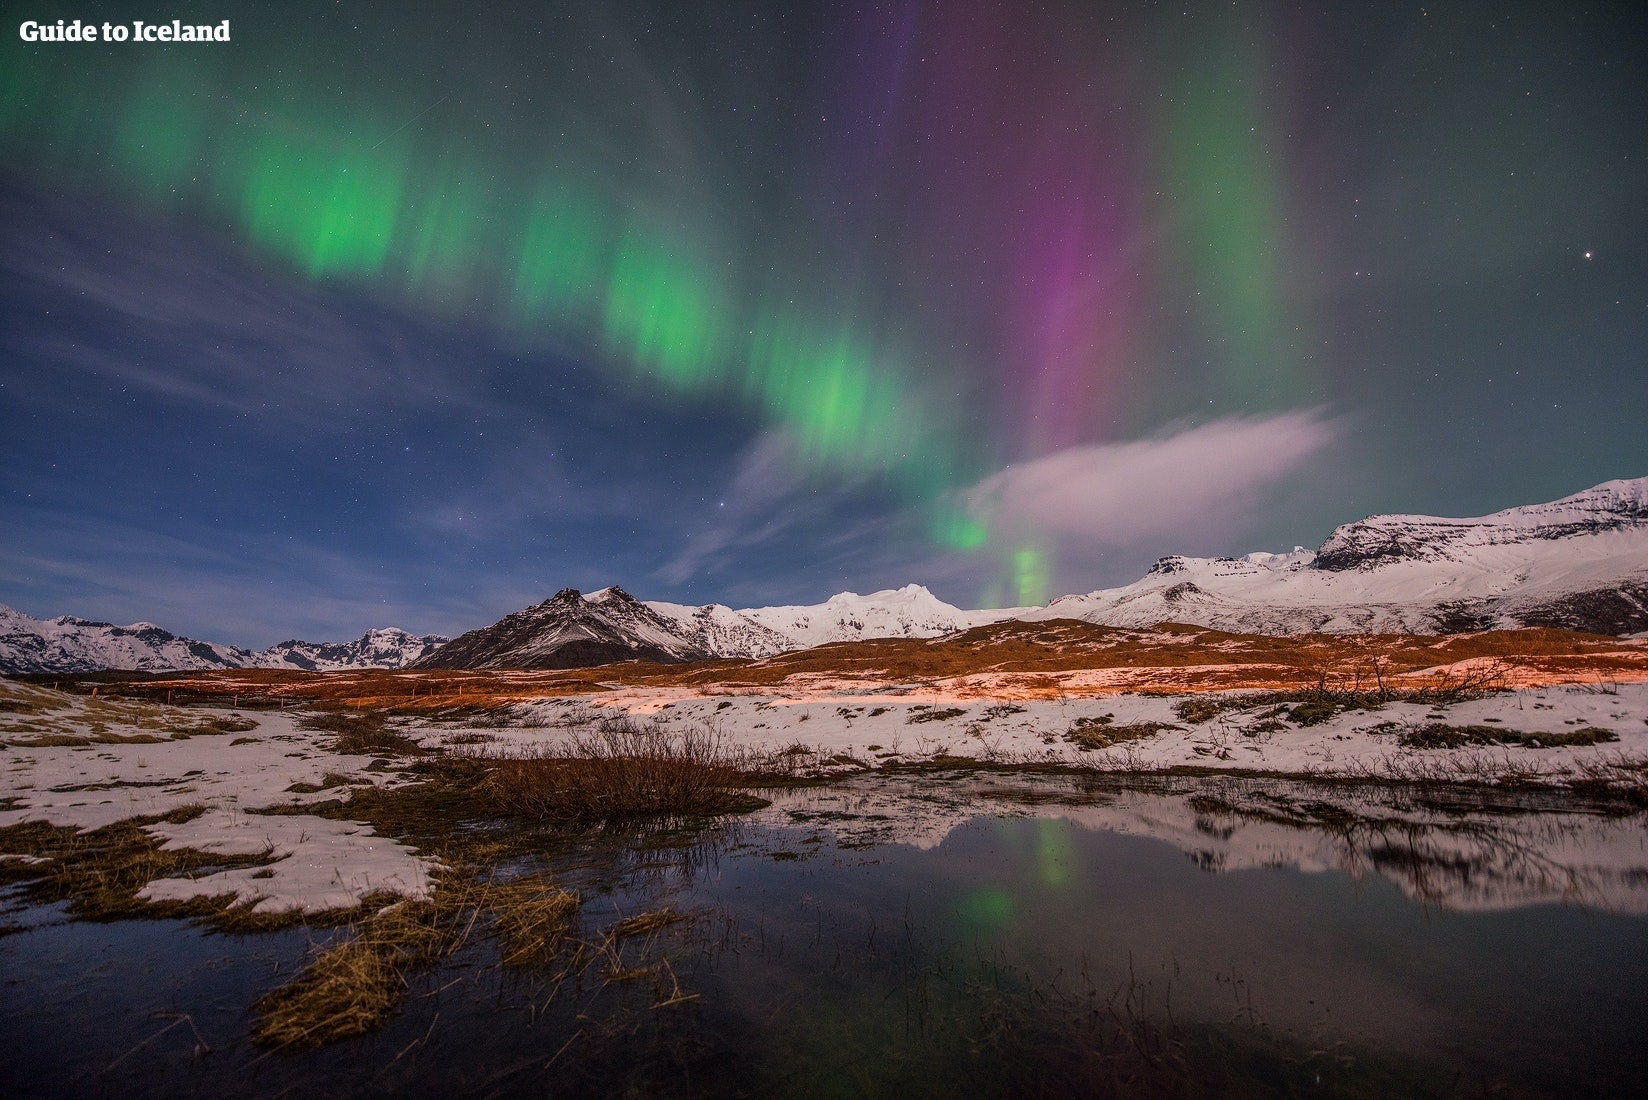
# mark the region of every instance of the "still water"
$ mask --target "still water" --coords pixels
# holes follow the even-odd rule
[[[479,940],[440,968],[416,974],[401,1012],[379,1033],[305,1055],[268,1054],[247,1042],[251,1003],[301,965],[313,939],[307,932],[227,938],[174,922],[63,923],[57,911],[35,907],[8,916],[28,930],[0,937],[0,1083],[8,1095],[346,1094],[915,1096],[1125,1094],[1134,1095],[1639,1095],[1648,1080],[1648,834],[1643,818],[1567,813],[1551,807],[1446,803],[1433,794],[1222,781],[1107,787],[1042,776],[988,779],[872,778],[822,789],[778,793],[771,809],[688,836],[596,838],[551,865],[582,892],[587,962],[571,973],[500,970],[495,946]],[[598,950],[602,926],[666,904],[691,919]]]

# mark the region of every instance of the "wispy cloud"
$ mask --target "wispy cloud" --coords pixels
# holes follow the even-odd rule
[[[16,387],[58,387],[67,373],[141,390],[203,411],[252,415],[271,432],[330,426],[338,407],[366,403],[380,409],[438,406],[447,411],[506,416],[514,409],[471,370],[464,331],[425,315],[414,318],[388,304],[356,299],[337,287],[308,287],[215,242],[145,222],[123,209],[92,210],[51,196],[0,189],[0,221],[10,230],[0,245],[0,289],[15,320],[2,346],[30,369],[14,380]]]
[[[771,564],[775,556],[785,557],[774,547],[795,539],[805,544],[812,565],[830,556],[829,546],[850,531],[862,537],[866,523],[877,526],[884,520],[855,514],[854,502],[862,503],[870,484],[867,477],[819,481],[798,454],[793,441],[785,432],[771,431],[759,436],[741,453],[734,472],[716,503],[713,522],[687,534],[679,550],[652,574],[666,584],[689,585],[698,580],[714,580],[712,599],[724,601],[753,590],[750,573],[756,561]],[[864,538],[856,537],[853,546],[862,549]]]
[[[37,514],[44,537],[25,545],[0,544],[0,600],[40,617],[68,614],[120,623],[145,620],[189,636],[257,649],[292,636],[315,641],[350,638],[370,627],[394,625],[418,632],[458,633],[543,597],[532,584],[485,576],[462,588],[444,584],[451,562],[410,563],[380,556],[341,552],[317,543],[285,538],[274,540],[194,528],[175,534],[104,518],[93,519],[55,511]]]
[[[784,506],[802,492],[805,481],[791,441],[781,433],[763,433],[741,454],[734,474],[717,504],[715,523],[687,535],[679,551],[655,571],[655,576],[666,583],[680,585],[726,566],[729,552],[748,549],[772,540],[799,520],[798,510]]]
[[[1071,447],[1004,468],[965,491],[963,500],[970,513],[989,524],[993,532],[1015,535],[1041,535],[1066,543],[1121,547],[1194,536],[1201,543],[1245,525],[1264,494],[1298,472],[1336,439],[1337,423],[1318,410],[1305,410],[1264,418],[1229,418],[1193,426],[1177,425],[1147,439]]]

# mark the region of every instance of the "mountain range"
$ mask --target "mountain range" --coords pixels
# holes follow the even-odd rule
[[[462,635],[411,665],[420,668],[564,668],[638,659],[665,663],[723,658],[758,658],[834,642],[890,637],[932,637],[1010,618],[1027,608],[964,611],[943,602],[925,588],[915,584],[869,594],[841,593],[818,605],[795,605],[737,610],[718,604],[697,607],[659,602],[642,602],[615,586],[585,595],[568,588],[538,605],[510,615],[492,625]]]
[[[1239,558],[1162,557],[1142,579],[1128,586],[1063,597],[1019,617],[1029,620],[1072,618],[1103,625],[1137,627],[1172,621],[1242,632],[1271,634],[1380,632],[1451,633],[1500,627],[1548,626],[1605,634],[1648,632],[1648,478],[1608,482],[1554,502],[1511,508],[1483,517],[1460,519],[1413,515],[1379,515],[1338,527],[1314,553],[1298,547],[1286,554],[1255,553]]]
[[[1500,627],[1547,626],[1618,635],[1648,632],[1648,478],[1608,482],[1560,500],[1465,519],[1383,514],[1341,526],[1314,552],[1256,553],[1239,558],[1162,557],[1132,585],[1061,597],[1044,606],[966,611],[946,603],[918,584],[862,595],[843,592],[820,604],[736,609],[638,600],[617,586],[584,595],[572,588],[454,640],[384,628],[345,643],[285,642],[258,652],[179,637],[146,622],[123,627],[65,616],[43,621],[0,606],[0,672],[51,672],[116,668],[141,670],[252,667],[330,670],[349,668],[566,668],[629,660],[676,662],[721,658],[758,658],[835,642],[884,637],[933,637],[1004,620],[1076,619],[1100,625],[1136,627],[1175,622],[1260,634],[1384,632],[1451,633]]]
[[[40,620],[0,604],[0,673],[68,673],[114,669],[142,671],[265,668],[323,671],[369,667],[400,668],[449,641],[440,635],[415,636],[399,628],[372,629],[354,641],[315,643],[291,639],[259,651],[182,637],[146,621],[123,626],[69,616]]]

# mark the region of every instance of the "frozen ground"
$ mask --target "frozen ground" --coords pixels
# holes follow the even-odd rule
[[[1410,773],[1439,779],[1449,767],[1531,769],[1543,775],[1561,774],[1583,763],[1648,756],[1648,683],[1548,686],[1501,693],[1440,707],[1395,702],[1373,710],[1344,710],[1315,725],[1300,725],[1271,704],[1238,707],[1196,724],[1180,716],[1177,707],[1189,697],[1122,693],[1004,701],[930,688],[892,687],[868,694],[855,684],[838,691],[816,682],[809,691],[784,694],[698,695],[689,689],[617,687],[601,696],[545,700],[513,708],[522,728],[488,730],[505,745],[529,742],[542,735],[529,727],[576,728],[588,713],[620,712],[679,727],[712,727],[731,745],[768,753],[798,746],[823,762],[842,754],[871,767],[955,754],[1005,763],[1055,763],[1107,769],[1147,770],[1184,765],[1334,776]],[[1477,746],[1458,749],[1409,749],[1398,744],[1401,731],[1434,723],[1456,726],[1494,726],[1527,734],[1558,734],[1586,728],[1608,730],[1618,742],[1582,747]],[[1081,727],[1098,737],[1125,737],[1109,748],[1088,749],[1066,737]]]
[[[159,822],[145,827],[166,845],[236,855],[267,853],[269,864],[227,871],[197,879],[166,879],[151,884],[142,896],[154,901],[233,892],[259,912],[348,908],[376,889],[417,897],[430,891],[429,863],[404,846],[374,835],[363,825],[303,814],[275,816],[247,812],[273,806],[294,806],[339,795],[326,783],[381,784],[399,781],[397,773],[373,769],[372,757],[340,756],[324,748],[329,735],[299,728],[292,713],[250,713],[103,701],[2,681],[6,708],[0,714],[0,826],[38,820],[88,830],[130,818],[158,816],[187,806],[205,806],[205,813],[181,825]],[[172,738],[179,731],[198,729],[213,719],[254,728]],[[63,741],[93,729],[101,740],[88,744],[29,744],[33,741]],[[307,795],[288,790],[294,786],[313,788]]]
[[[755,821],[827,831],[846,842],[933,844],[977,814],[1038,814],[1172,841],[1208,864],[1231,868],[1281,862],[1307,869],[1354,868],[1384,833],[1330,834],[1312,814],[1226,783],[1218,799],[1074,796],[1070,776],[1019,776],[993,788],[976,777],[960,783],[937,772],[895,773],[879,785],[873,771],[965,756],[1001,764],[1061,764],[1117,774],[1189,765],[1239,776],[1260,772],[1315,776],[1559,783],[1593,768],[1648,760],[1648,682],[1529,688],[1439,707],[1402,703],[1340,713],[1305,726],[1274,704],[1236,706],[1197,723],[1180,715],[1186,697],[1122,693],[1008,701],[934,687],[866,686],[816,679],[786,693],[733,695],[615,685],[602,695],[539,699],[466,723],[396,718],[396,730],[433,749],[507,755],[561,742],[605,716],[626,715],[676,729],[714,729],[726,745],[809,772],[860,777],[849,783],[780,795]],[[205,811],[181,825],[158,821],[144,827],[169,846],[233,854],[266,854],[268,865],[150,883],[141,896],[155,900],[233,893],[259,911],[349,908],[373,890],[427,896],[433,862],[361,825],[300,812],[305,804],[346,795],[348,786],[409,782],[393,763],[331,751],[332,735],[302,728],[295,711],[238,711],[89,698],[0,680],[0,826],[36,820],[85,829],[200,805]],[[1419,809],[1402,819],[1427,831],[1426,866],[1475,868],[1444,890],[1449,904],[1482,906],[1580,898],[1648,912],[1648,835],[1638,814],[1578,842],[1545,822],[1525,838],[1490,815],[1476,828],[1441,828]],[[1609,731],[1618,741],[1590,746],[1479,745],[1454,749],[1404,748],[1401,732],[1437,723],[1548,735],[1587,729]],[[1435,889],[1436,872],[1404,882],[1418,896]]]

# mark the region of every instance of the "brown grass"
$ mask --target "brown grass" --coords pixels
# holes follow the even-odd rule
[[[336,735],[327,747],[330,751],[343,755],[376,756],[421,756],[425,751],[416,740],[389,728],[385,715],[373,712],[357,712],[329,711],[305,715],[299,720],[302,727]]]
[[[250,933],[303,925],[326,928],[358,918],[362,911],[385,905],[392,895],[379,894],[363,899],[360,908],[305,913],[297,910],[256,912],[234,893],[152,902],[137,896],[148,883],[159,879],[203,876],[230,868],[266,866],[274,862],[272,852],[238,855],[204,852],[186,848],[167,848],[143,826],[160,822],[180,824],[204,813],[204,806],[194,803],[157,816],[133,818],[86,832],[42,822],[25,822],[0,828],[0,853],[30,858],[0,861],[0,883],[15,883],[31,903],[67,902],[72,917],[90,921],[193,918],[223,932]]]
[[[1062,738],[1085,751],[1106,749],[1124,742],[1147,739],[1155,736],[1164,730],[1176,730],[1181,728],[1170,723],[1154,722],[1145,722],[1115,725],[1109,715],[1094,718],[1086,717],[1076,720]]]
[[[1188,694],[1225,691],[1306,691],[1322,685],[1350,693],[1393,691],[1451,693],[1462,679],[1478,675],[1465,661],[1491,665],[1506,688],[1561,683],[1618,683],[1648,680],[1648,643],[1541,628],[1443,636],[1393,635],[1307,635],[1280,637],[1239,634],[1168,624],[1152,629],[1130,630],[1057,620],[994,624],[938,639],[888,639],[828,645],[756,661],[727,660],[668,666],[631,663],[588,669],[530,671],[366,670],[332,673],[236,670],[105,687],[127,695],[266,705],[315,704],[327,707],[442,717],[473,716],[534,699],[600,694],[611,681],[638,687],[682,686],[732,695],[779,689],[804,693],[815,682],[864,684],[943,682],[948,694],[1002,700],[1135,691]],[[1109,672],[1100,684],[1082,673]]]
[[[613,939],[649,934],[689,919],[687,915],[665,906],[665,908],[620,920],[608,930],[608,936]]]
[[[512,967],[542,964],[552,959],[565,938],[581,902],[577,893],[557,887],[544,876],[530,876],[493,888],[488,905],[496,911],[496,927],[501,942],[503,965]]]
[[[1457,748],[1470,745],[1495,745],[1543,748],[1574,746],[1590,746],[1619,741],[1618,735],[1612,731],[1594,727],[1544,733],[1519,731],[1491,725],[1451,725],[1443,723],[1429,723],[1404,728],[1399,736],[1399,744],[1409,748]]]
[[[1574,762],[1575,774],[1569,781],[1569,786],[1576,791],[1587,794],[1620,797],[1634,807],[1648,807],[1648,756],[1629,756],[1618,750],[1612,753],[1589,760],[1579,760]]]
[[[918,707],[913,709],[906,719],[906,724],[917,724],[929,722],[948,721],[966,714],[965,708],[947,708],[929,709]]]
[[[501,883],[477,881],[472,871],[459,869],[444,875],[430,900],[400,902],[372,913],[352,926],[344,938],[317,949],[308,965],[293,980],[256,1001],[253,1037],[261,1045],[290,1050],[310,1049],[365,1033],[381,1025],[399,1007],[412,969],[431,965],[463,948],[478,931],[490,929],[499,940],[504,966],[536,965],[554,960],[564,943],[580,903],[578,894],[556,887],[544,874]]]
[[[82,747],[95,744],[150,743],[245,731],[255,728],[256,723],[238,714],[223,715],[197,712],[152,701],[113,697],[81,696],[41,685],[22,684],[0,678],[0,737],[12,746],[25,748]]]
[[[277,1047],[313,1047],[360,1034],[377,1027],[399,1003],[403,978],[394,953],[371,942],[359,939],[346,941],[319,954],[295,981],[261,998],[254,1007],[259,1016],[253,1035],[258,1042]]]
[[[762,803],[739,790],[746,782],[743,758],[723,745],[712,729],[670,731],[623,716],[607,716],[592,730],[576,733],[567,741],[516,756],[493,759],[483,790],[506,813],[533,819],[574,823],[597,823],[639,818],[708,816],[747,809]]]

